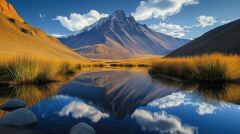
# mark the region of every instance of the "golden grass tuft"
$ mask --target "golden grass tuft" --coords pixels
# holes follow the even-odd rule
[[[49,60],[45,58],[42,58],[30,56],[21,56],[17,57],[0,57],[0,83],[17,84],[30,84],[37,83],[35,84],[44,83],[57,81],[61,81],[62,76],[71,75],[75,74],[75,73],[82,68],[79,67],[81,67],[80,63],[76,63],[73,61]]]
[[[30,58],[24,57],[20,57],[22,58],[16,58],[12,59],[5,63],[0,65],[0,72],[1,70],[0,77],[0,81],[3,82],[9,82],[13,84],[33,83],[40,83],[53,81],[54,75],[51,65],[43,62],[38,62],[35,60],[29,57]]]
[[[154,63],[153,64],[149,71],[149,73],[153,75],[158,74],[166,75],[174,77],[178,77],[187,79],[192,80],[206,81],[215,82],[217,81],[222,82],[240,82],[240,56],[234,55],[228,55],[220,54],[216,53],[216,54],[197,56],[193,57],[165,58]]]
[[[76,73],[76,69],[78,68],[77,65],[75,69],[69,62],[64,61],[60,66],[59,74],[60,73],[62,75],[72,75]]]

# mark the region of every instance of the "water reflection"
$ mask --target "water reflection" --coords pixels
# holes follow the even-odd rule
[[[109,114],[105,113],[103,113],[90,104],[85,103],[83,100],[77,100],[73,101],[62,108],[62,109],[58,114],[61,116],[67,116],[71,114],[73,118],[84,118],[82,117],[90,119],[93,122],[97,122],[102,119],[104,118],[108,118],[109,116]]]
[[[132,116],[137,122],[141,127],[142,130],[145,131],[155,131],[161,133],[172,133],[189,134],[193,134],[195,131],[196,133],[197,128],[188,125],[184,125],[178,117],[171,115],[165,112],[153,112],[146,110],[141,109],[137,109]]]
[[[200,115],[213,114],[215,110],[216,110],[221,107],[223,107],[223,105],[221,106],[214,106],[217,104],[212,103],[208,103],[203,101],[199,98],[194,97],[191,92],[177,92],[179,93],[174,93],[165,97],[155,100],[154,101],[149,103],[148,105],[152,107],[157,107],[160,109],[167,109],[181,106],[182,105],[187,105],[191,106],[196,107],[196,113],[198,113]],[[194,100],[194,101],[191,100],[195,99]]]
[[[18,90],[14,88],[3,90],[0,95],[1,99],[20,98],[27,102],[31,109],[36,115],[39,121],[37,128],[44,134],[64,134],[68,133],[71,127],[80,122],[85,122],[94,127],[98,134],[121,134],[125,133],[132,134],[182,133],[187,134],[197,133],[204,134],[209,132],[214,133],[223,134],[227,133],[236,134],[240,133],[240,128],[238,127],[240,111],[239,103],[240,95],[239,85],[230,83],[218,84],[197,83],[170,78],[153,78],[144,72],[116,70],[83,72],[72,81],[66,84],[59,89],[59,85],[37,87],[22,87]]]
[[[195,92],[201,96],[206,100],[204,101],[213,101],[213,100],[217,101],[221,100],[222,101],[229,102],[237,104],[240,104],[240,85],[238,84],[231,83],[213,84],[206,84],[202,83],[204,84],[199,84],[198,88]]]
[[[58,90],[61,85],[61,83],[50,83],[52,84],[36,85],[6,85],[4,84],[0,85],[0,104],[2,104],[12,99],[17,98],[23,100],[26,104],[29,107],[33,105],[47,97],[50,97],[56,94]],[[4,115],[7,112],[1,111],[0,112],[0,116]]]
[[[154,80],[149,76],[143,73],[133,73],[126,71],[102,71],[100,72],[95,72],[85,73],[81,75],[76,79],[67,85],[62,88],[59,93],[65,95],[74,96],[86,100],[90,100],[102,111],[111,113],[114,116],[119,119],[124,118],[126,114],[132,114],[137,107],[148,104],[148,102],[152,101],[156,99],[170,94],[181,89],[172,89],[168,87],[163,83],[159,83],[158,81]]]
[[[190,91],[194,94],[196,98],[200,98],[207,102],[210,101],[217,101],[215,102],[221,101],[238,104],[240,103],[240,84],[234,83],[201,83],[186,81],[176,79],[172,78],[155,78],[161,83],[163,83],[169,87],[178,89],[182,89],[182,91]]]

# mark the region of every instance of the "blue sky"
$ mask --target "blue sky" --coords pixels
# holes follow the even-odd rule
[[[137,21],[143,24],[147,24],[151,28],[156,31],[161,32],[176,37],[191,39],[195,38],[216,27],[240,18],[240,7],[239,9],[240,1],[238,0],[143,0],[145,1],[137,0],[7,0],[12,4],[13,4],[18,12],[28,23],[41,29],[48,33],[57,36],[74,34],[79,31],[84,27],[89,25],[100,19],[101,17],[105,17],[116,10],[124,10],[127,15],[133,15]]]

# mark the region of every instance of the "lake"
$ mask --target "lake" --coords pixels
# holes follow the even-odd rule
[[[40,86],[30,86],[12,87],[10,90],[9,87],[1,87],[0,100],[2,102],[15,97],[23,99],[28,104],[29,108],[37,117],[39,121],[35,128],[43,134],[68,134],[70,129],[79,122],[84,122],[90,125],[96,130],[97,134],[157,134],[168,133],[191,134],[195,133],[204,134],[240,134],[240,129],[239,125],[240,121],[240,86],[236,84],[226,83],[222,84],[196,83],[170,78],[153,77],[149,76],[147,72],[139,70],[104,70],[100,71],[93,71],[83,72],[73,80],[65,84],[55,84]],[[2,116],[5,113],[1,112]]]

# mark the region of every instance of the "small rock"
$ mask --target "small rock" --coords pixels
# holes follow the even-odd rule
[[[35,115],[29,110],[26,108],[21,108],[19,109],[18,109],[8,113],[4,116],[0,118],[0,125],[11,126],[18,126],[16,127],[24,126],[28,126],[33,125],[37,123],[37,119]]]
[[[71,128],[70,133],[71,134],[95,134],[95,132],[94,128],[93,128],[89,125],[85,123],[81,122]]]
[[[24,102],[22,100],[18,99],[14,99],[10,100],[7,102],[1,105],[0,108],[2,110],[8,111],[12,111],[20,108],[24,108],[26,106]]]

